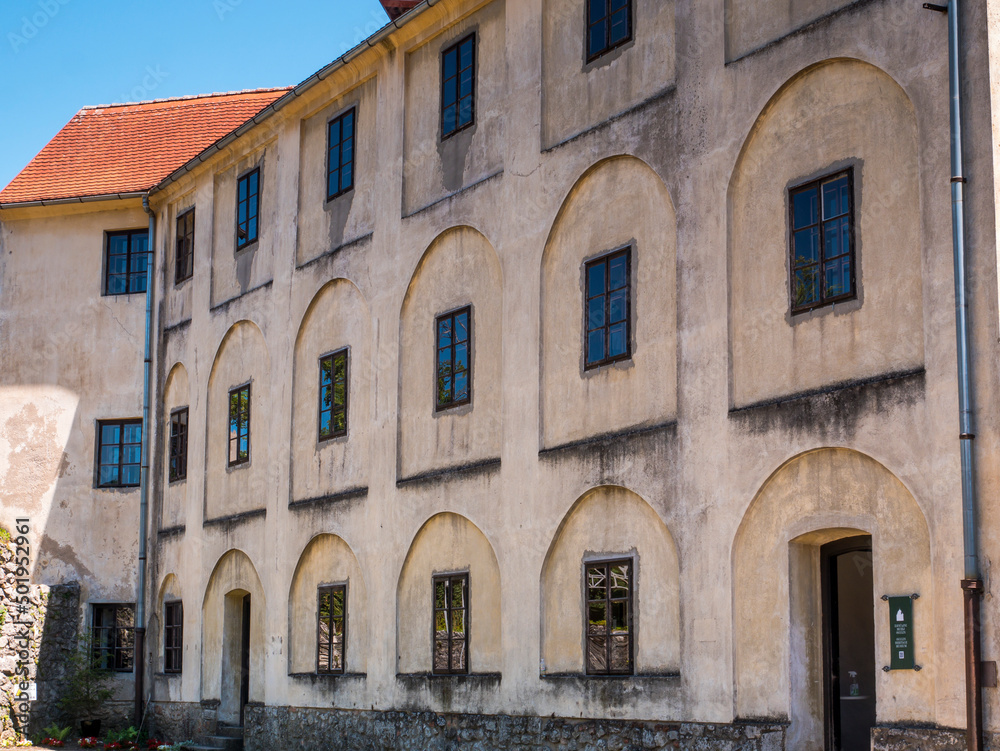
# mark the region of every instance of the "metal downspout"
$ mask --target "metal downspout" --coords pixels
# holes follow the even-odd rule
[[[149,465],[152,340],[154,285],[155,233],[156,224],[155,213],[150,209],[148,194],[142,197],[143,210],[149,215],[146,291],[144,373],[143,400],[139,522],[139,541],[134,655],[135,683],[134,726],[140,728],[143,720],[144,670],[146,611],[146,577],[149,477]]]
[[[964,195],[964,164],[962,138],[960,0],[948,0],[949,75],[951,136],[951,179],[957,346],[964,554],[964,577],[961,584],[964,593],[967,729],[967,746],[970,751],[980,751],[983,747],[983,724],[980,660],[981,638],[980,608],[983,585],[981,577],[978,552],[973,442],[971,377],[970,372],[970,343],[966,278]]]

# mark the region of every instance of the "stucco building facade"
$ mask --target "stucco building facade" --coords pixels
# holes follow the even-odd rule
[[[365,43],[289,92],[275,92],[248,123],[174,165],[136,195],[50,206],[0,199],[0,471],[5,526],[30,515],[34,582],[82,581],[82,627],[93,629],[96,603],[134,604],[139,489],[101,487],[107,465],[123,474],[128,430],[142,410],[143,294],[108,295],[112,234],[145,231],[144,195],[153,213],[153,337],[149,503],[145,692],[157,731],[179,738],[224,723],[244,726],[248,748],[417,748],[868,748],[952,748],[966,725],[961,467],[959,457],[946,16],[903,0],[760,1],[443,0],[414,6]],[[1000,314],[998,262],[1000,7],[967,2],[961,13],[978,533],[984,571],[982,659],[996,660],[998,634],[989,563],[1000,548],[996,512]],[[904,662],[886,595],[911,598]],[[996,688],[983,690],[986,736],[1000,732]],[[102,453],[107,420],[121,420],[117,461]]]

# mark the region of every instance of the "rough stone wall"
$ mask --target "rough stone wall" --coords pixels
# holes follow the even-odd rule
[[[24,567],[18,566],[16,540],[0,527],[0,652],[0,744],[11,743],[28,733],[37,731],[57,719],[61,685],[65,669],[65,653],[76,646],[80,590],[76,582],[50,588],[42,585],[28,585],[26,595],[24,581],[29,577]],[[23,711],[28,698],[27,683],[37,685],[37,699],[28,703],[28,712]]]
[[[372,751],[379,749],[398,751],[530,751],[635,751],[667,749],[746,751],[779,751],[785,748],[785,725],[777,723],[708,724],[564,719],[514,716],[329,710],[251,705],[247,707],[245,743],[246,751],[270,751],[278,746],[288,747],[293,738],[295,749],[338,749],[342,751]]]
[[[964,730],[926,728],[884,727],[872,729],[873,751],[912,751],[916,749],[923,751],[963,751],[967,748]],[[1000,747],[1000,734],[986,734],[983,747],[989,751],[997,751]]]
[[[211,702],[201,703],[179,702],[154,702],[148,708],[150,735],[164,741],[176,743],[215,733],[217,725],[217,704]]]

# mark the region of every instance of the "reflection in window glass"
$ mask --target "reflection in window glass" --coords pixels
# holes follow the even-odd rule
[[[587,604],[585,629],[586,635],[586,670],[588,674],[631,674],[633,670],[632,617],[632,560],[623,560],[587,564],[586,569]]]
[[[446,50],[442,56],[442,138],[445,138],[471,125],[474,120],[475,56],[475,34],[472,34]]]
[[[250,383],[229,392],[229,452],[228,459],[229,467],[249,462],[250,458]]]
[[[348,368],[348,350],[344,349],[320,359],[320,374],[319,389],[320,395],[319,418],[319,440],[347,435]]]
[[[103,487],[131,487],[140,485],[142,438],[142,420],[125,420],[123,421],[102,421],[98,423],[98,486]]]
[[[319,600],[317,642],[317,673],[343,673],[345,669],[346,629],[346,609],[347,605],[346,592],[346,585],[322,586],[318,591]]]
[[[258,237],[259,189],[260,169],[256,169],[238,179],[237,192],[237,250],[245,247],[256,241]]]
[[[853,242],[852,171],[848,170],[797,188],[790,192],[791,232],[791,303],[793,312],[809,310],[841,300],[856,297]]]
[[[105,295],[120,295],[146,292],[148,252],[148,230],[108,233],[107,240]]]
[[[468,673],[468,585],[469,581],[468,574],[433,577],[434,595],[434,619],[433,672],[437,674]]]
[[[98,669],[121,672],[132,672],[134,661],[134,609],[132,605],[100,605],[94,604],[92,612],[92,636],[94,664]]]
[[[471,398],[471,307],[466,308],[438,317],[436,321],[436,348],[437,352],[436,405],[439,410],[468,403]]]
[[[586,267],[586,367],[590,368],[630,357],[630,250],[626,248],[590,262]]]
[[[587,19],[588,37],[587,41],[588,61],[596,58],[608,51],[629,41],[632,37],[631,0],[587,0]]]
[[[328,132],[328,200],[343,194],[350,190],[354,185],[354,155],[356,110],[352,109],[329,123]]]

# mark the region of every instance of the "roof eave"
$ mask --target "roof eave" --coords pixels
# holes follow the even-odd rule
[[[149,194],[157,193],[172,184],[233,142],[245,133],[266,120],[317,84],[415,18],[429,8],[438,4],[442,0],[422,0],[424,1],[396,19],[392,20],[372,35],[303,81],[284,95],[273,102],[252,118],[205,149],[148,190]]]
[[[0,202],[0,210],[50,206],[118,200],[125,200],[139,198],[148,195],[148,191],[134,191],[132,192],[123,192],[50,199],[43,199],[28,201]]]

